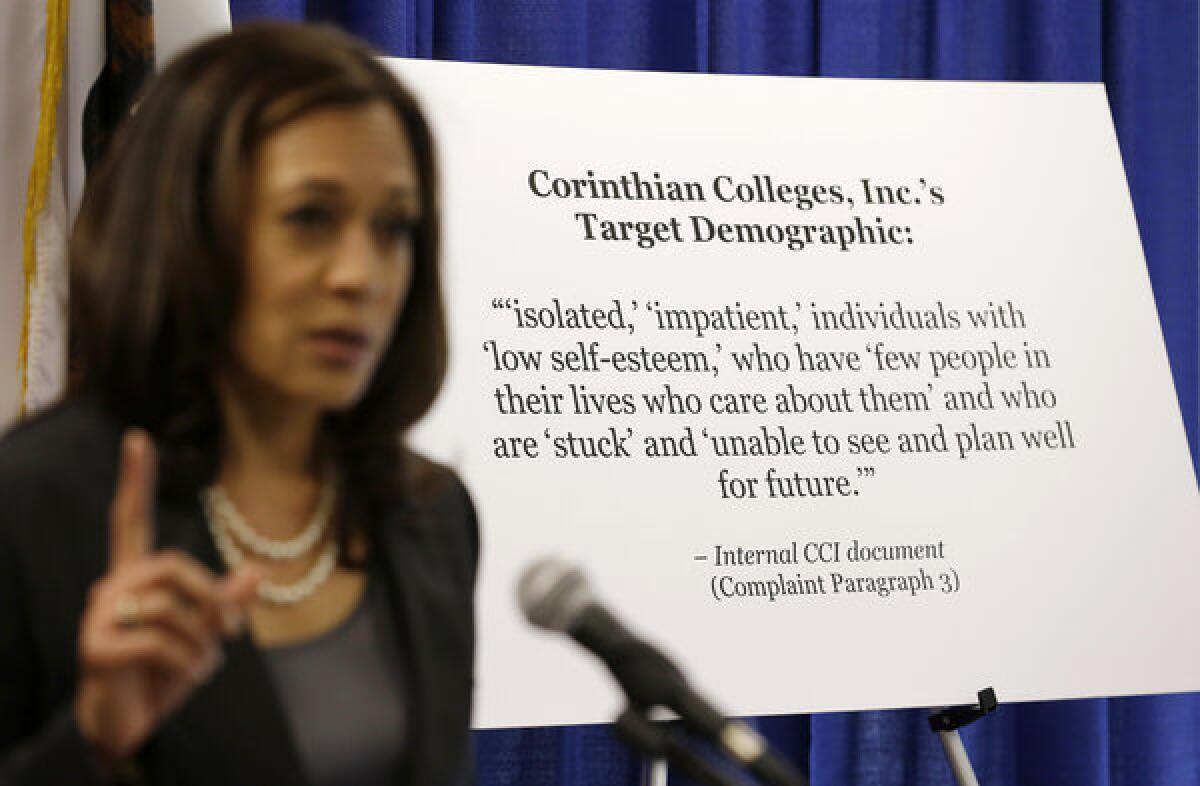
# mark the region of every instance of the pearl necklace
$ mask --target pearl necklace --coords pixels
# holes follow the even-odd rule
[[[256,555],[273,560],[283,560],[294,559],[308,552],[324,534],[327,527],[335,496],[334,484],[328,479],[323,487],[317,507],[308,525],[296,536],[287,540],[274,540],[263,536],[249,525],[220,485],[213,485],[206,490],[207,505],[240,542]]]
[[[244,561],[245,556],[230,533],[235,527],[232,523],[235,519],[245,527],[250,528],[232,502],[219,486],[213,485],[200,493],[211,534],[226,566],[232,570]],[[305,575],[297,582],[287,585],[263,580],[259,582],[257,593],[262,600],[281,606],[292,605],[310,596],[328,580],[337,564],[338,548],[336,540],[331,540]],[[301,535],[291,541],[272,541],[251,530],[254,536],[274,546],[285,546],[288,551],[294,542],[305,537],[316,523],[318,535],[323,534],[327,528],[332,504],[334,486],[331,480],[327,480],[313,521]],[[286,559],[281,557],[274,557],[255,552],[272,559]],[[315,543],[315,537],[308,545],[307,550]]]

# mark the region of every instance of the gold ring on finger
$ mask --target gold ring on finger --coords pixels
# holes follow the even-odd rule
[[[116,598],[116,613],[119,626],[123,628],[130,629],[140,626],[142,622],[142,608],[138,599],[133,593],[125,593]]]

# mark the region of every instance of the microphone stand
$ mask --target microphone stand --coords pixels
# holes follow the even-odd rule
[[[615,720],[616,735],[637,750],[650,757],[664,759],[690,779],[709,786],[742,786],[743,781],[733,779],[701,756],[684,742],[679,735],[666,726],[656,724],[649,719],[643,710],[629,706]]]
[[[631,704],[616,720],[617,734],[639,750],[669,760],[696,779],[713,786],[736,786],[736,782],[682,741],[686,737],[654,725],[645,714],[652,707],[674,710],[688,733],[710,744],[730,762],[735,763],[769,786],[808,786],[808,779],[772,751],[766,741],[743,721],[727,718],[689,686],[681,670],[658,649],[626,630],[622,624],[593,598],[582,571],[557,559],[543,559],[532,564],[522,575],[518,587],[519,600],[526,617],[537,626],[568,634],[605,663]]]

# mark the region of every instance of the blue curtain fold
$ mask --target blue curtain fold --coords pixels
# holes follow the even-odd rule
[[[1108,91],[1193,460],[1197,462],[1198,396],[1197,86],[1197,0],[601,0],[231,0],[234,22],[264,17],[332,21],[366,38],[389,55],[471,61],[681,71],[853,77],[1104,82]],[[1007,705],[963,734],[978,773],[987,786],[1200,786],[1200,695],[1182,695]],[[890,711],[767,718],[754,721],[782,750],[809,766],[814,786],[881,786],[954,783],[922,711]],[[484,786],[613,786],[639,783],[642,767],[601,726],[479,732],[475,735],[479,782]]]

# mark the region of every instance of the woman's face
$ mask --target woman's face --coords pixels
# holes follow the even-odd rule
[[[365,390],[387,346],[410,284],[413,265],[412,237],[421,212],[417,170],[408,137],[392,108],[378,102],[359,106],[317,109],[276,130],[261,144],[253,159],[246,238],[243,300],[231,331],[231,374],[241,390],[323,410],[351,407]]]

